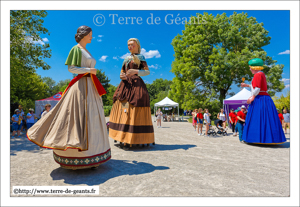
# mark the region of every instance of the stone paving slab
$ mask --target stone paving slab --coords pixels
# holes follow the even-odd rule
[[[111,137],[110,142],[112,154],[112,159],[95,170],[88,169],[75,171],[63,169],[53,160],[52,150],[45,149],[41,152],[38,146],[27,140],[25,134],[20,138],[11,139],[10,172],[11,186],[92,186],[99,187],[99,196],[117,197],[122,196],[130,197],[149,196],[153,197],[166,196],[225,197],[243,196],[268,197],[274,196],[279,197],[288,197],[290,193],[290,168],[289,163],[290,141],[289,134],[285,134],[288,141],[284,144],[271,146],[242,144],[229,131],[229,136],[208,137],[200,136],[194,131],[191,123],[185,122],[162,122],[162,128],[157,128],[154,121],[155,141],[156,145],[145,148],[134,147],[129,150],[120,149]],[[19,196],[11,194],[11,196]]]

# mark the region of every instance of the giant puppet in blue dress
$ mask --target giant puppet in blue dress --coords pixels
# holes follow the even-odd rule
[[[243,83],[240,85],[243,87],[251,87],[251,92],[252,96],[247,100],[249,107],[245,122],[245,125],[242,138],[244,142],[248,143],[259,144],[281,144],[287,141],[286,140],[278,115],[276,108],[273,101],[267,92],[267,83],[265,75],[261,70],[263,69],[263,60],[256,58],[249,61],[248,63],[251,71],[254,76],[250,85]]]

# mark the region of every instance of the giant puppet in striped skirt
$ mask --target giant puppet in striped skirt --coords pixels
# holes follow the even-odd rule
[[[115,140],[129,146],[143,144],[154,144],[154,132],[151,115],[149,95],[145,84],[140,76],[150,75],[150,72],[144,56],[140,54],[141,48],[138,39],[134,38],[128,40],[128,49],[132,52],[130,56],[126,57],[123,63],[120,76],[122,80],[114,94],[113,99],[114,104],[113,105],[110,116],[109,128],[109,136]]]

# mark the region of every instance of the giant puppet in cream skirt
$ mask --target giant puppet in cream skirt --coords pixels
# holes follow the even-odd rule
[[[89,68],[94,68],[96,61],[89,53],[82,48],[75,46],[72,49],[66,62],[69,66],[69,72],[80,74],[72,80],[61,99],[54,108],[43,117],[33,126],[29,129],[27,135],[29,140],[42,147],[53,149],[54,160],[64,168],[73,169],[78,169],[96,167],[107,161],[111,158],[110,144],[108,138],[106,124],[101,95],[106,93],[96,76],[89,73]]]

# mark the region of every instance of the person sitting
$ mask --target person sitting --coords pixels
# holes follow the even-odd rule
[[[214,122],[217,128],[222,128],[223,130],[223,121],[219,119],[215,120]]]
[[[171,113],[170,112],[167,118],[169,123],[171,120]]]

